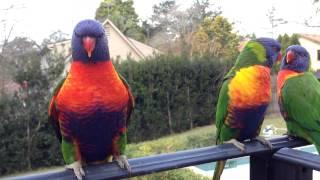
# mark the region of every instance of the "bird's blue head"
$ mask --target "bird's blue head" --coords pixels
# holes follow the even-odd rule
[[[280,61],[282,57],[281,54],[280,49],[281,51],[281,46],[279,42],[274,39],[270,38],[266,38],[265,37],[261,38],[257,38],[256,41],[262,44],[264,47],[266,51],[266,56],[267,60],[266,62],[266,66],[271,67],[276,61]]]
[[[102,24],[97,21],[93,20],[83,20],[78,23],[74,29],[74,30],[72,38],[72,56],[73,60],[77,61],[92,62],[101,61],[105,61],[110,60],[109,50],[108,47],[107,39],[105,36],[105,32],[103,27]]]
[[[282,60],[280,70],[285,69],[292,70],[298,72],[304,72],[309,70],[310,64],[310,58],[309,54],[305,48],[299,45],[291,45],[293,46],[289,46],[286,50],[286,53]]]

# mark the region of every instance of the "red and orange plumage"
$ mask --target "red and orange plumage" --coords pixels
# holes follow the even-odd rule
[[[84,20],[77,24],[74,31],[72,41],[72,60],[70,70],[66,77],[57,87],[49,105],[49,119],[55,130],[58,138],[61,144],[62,153],[65,161],[68,165],[68,167],[73,169],[79,180],[84,174],[82,168],[82,163],[94,163],[108,160],[112,156],[118,162],[120,166],[124,165],[128,169],[130,168],[125,156],[124,152],[127,140],[126,132],[128,123],[134,104],[134,100],[128,84],[116,71],[109,56],[109,52],[103,27],[99,22],[92,20]]]
[[[278,74],[277,83],[277,95],[280,99],[281,90],[285,83],[285,81],[291,77],[293,77],[301,74],[303,74],[292,70],[287,69],[283,69],[285,70],[281,70]]]
[[[70,71],[63,85],[60,90],[59,94],[56,101],[57,105],[61,108],[65,108],[69,111],[76,112],[86,115],[86,114],[96,110],[98,108],[102,108],[108,111],[120,111],[127,105],[129,97],[127,88],[124,85],[122,81],[115,70],[111,61],[106,61],[94,63],[87,64],[77,61],[72,63]]]
[[[74,61],[71,66],[71,69],[59,91],[54,97],[49,110],[55,115],[58,121],[62,137],[69,139],[74,139],[79,149],[82,158],[86,159],[86,161],[100,161],[114,153],[119,154],[119,149],[115,146],[113,141],[119,138],[117,133],[120,133],[126,130],[126,120],[130,105],[130,100],[131,96],[130,92],[119,77],[113,66],[112,61],[105,61],[87,64],[80,61]],[[101,157],[89,158],[84,156],[92,154],[96,151],[101,151],[100,147],[105,147],[104,153]],[[84,139],[82,134],[85,134],[89,136]],[[112,133],[103,133],[107,131],[115,131]],[[103,141],[98,141],[93,138],[99,138]],[[117,127],[119,132],[115,132]],[[93,119],[95,123],[92,125]],[[55,106],[53,107],[53,101]]]
[[[251,67],[244,68],[237,72],[235,77],[230,81],[229,88],[230,105],[233,107],[242,108],[247,108],[253,106],[269,103],[271,96],[271,89],[270,68],[260,65],[250,66]]]
[[[230,128],[239,129],[238,139],[246,139],[254,137],[258,134],[258,130],[263,120],[264,112],[268,105],[271,100],[271,88],[270,69],[271,68],[259,65],[255,65],[249,67],[243,68],[237,72],[228,85],[228,95],[229,97],[228,114],[224,120],[224,123],[230,127]]]

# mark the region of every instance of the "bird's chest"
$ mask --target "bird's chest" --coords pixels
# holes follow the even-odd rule
[[[271,100],[271,87],[270,70],[262,66],[255,66],[243,69],[242,69],[236,73],[235,77],[230,81],[229,88],[229,94],[230,101],[228,109],[228,115],[226,123],[231,127],[239,130],[239,139],[244,139],[251,138],[256,136],[258,130],[263,120],[264,115],[268,105]]]
[[[271,86],[270,69],[263,66],[254,66],[252,67],[244,68],[237,72],[234,78],[230,81],[228,94],[230,99],[230,105],[234,108],[245,109],[253,107],[258,107],[262,105],[268,104],[271,100]]]
[[[80,68],[74,70],[71,66],[71,70],[66,79],[57,97],[57,106],[60,111],[64,111],[82,113],[93,113],[96,111],[104,110],[109,112],[122,110],[125,106],[128,101],[128,94],[127,90],[118,76],[116,72],[106,68],[101,70],[97,69],[91,72],[90,66],[88,70],[84,70]]]

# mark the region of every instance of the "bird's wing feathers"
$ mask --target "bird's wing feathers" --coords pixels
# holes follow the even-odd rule
[[[287,120],[297,124],[304,129],[310,132],[316,131],[320,133],[320,84],[317,80],[312,73],[309,72],[302,75],[291,78],[287,80],[281,91],[282,109],[287,115]]]
[[[128,92],[129,96],[129,101],[127,107],[127,114],[126,123],[127,127],[130,121],[130,118],[135,105],[135,102],[134,97],[131,91],[131,89],[129,85],[123,76],[118,73],[119,76],[126,88]]]
[[[219,138],[224,121],[227,116],[228,112],[229,100],[228,90],[228,87],[230,80],[228,79],[224,81],[220,90],[219,97],[216,109],[216,117],[215,121],[218,132],[217,133],[217,143],[219,143]]]
[[[49,121],[52,125],[56,134],[57,137],[61,144],[62,138],[60,130],[60,126],[58,118],[59,116],[59,111],[56,107],[55,102],[57,95],[58,95],[61,88],[66,78],[66,77],[62,79],[61,79],[54,90],[53,93],[49,106],[48,113],[48,117]]]
[[[261,64],[259,65],[265,64],[266,58],[266,52],[263,46],[259,43],[254,41],[249,41],[251,42],[248,42],[244,49],[241,52],[236,60],[236,61],[234,65],[225,76],[225,79],[234,77],[236,73],[236,71],[240,70],[242,68]]]

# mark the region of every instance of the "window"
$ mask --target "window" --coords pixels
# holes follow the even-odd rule
[[[320,61],[320,50],[317,50],[317,60]]]

